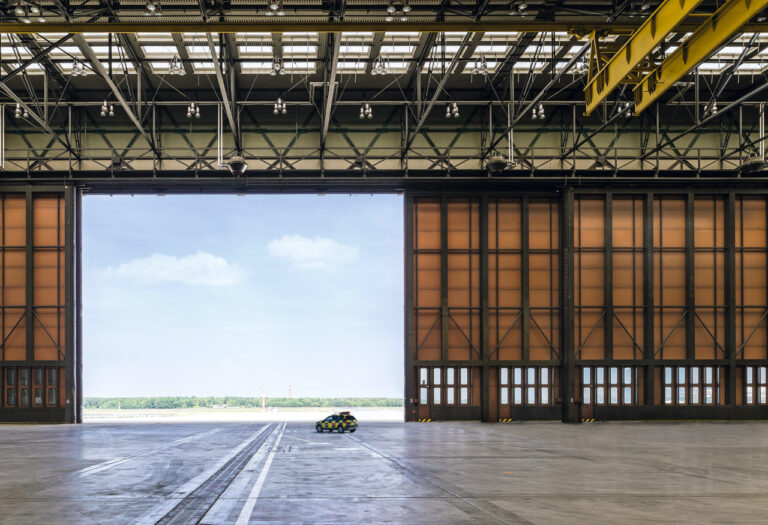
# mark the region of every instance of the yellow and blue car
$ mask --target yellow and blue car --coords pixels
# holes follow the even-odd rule
[[[353,433],[357,430],[358,424],[356,418],[347,411],[331,415],[324,419],[316,422],[315,428],[318,433],[320,433],[327,430],[331,432],[336,431],[340,433],[347,431]]]

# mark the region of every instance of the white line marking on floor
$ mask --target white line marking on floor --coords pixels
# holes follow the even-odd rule
[[[293,436],[284,435],[285,438],[297,440],[312,444],[325,446],[326,445],[330,445],[330,443],[311,441],[306,439],[300,438]]]
[[[200,522],[201,525],[232,523],[230,517],[246,496],[265,458],[278,437],[279,432],[275,430],[266,440],[241,471],[219,497]]]
[[[236,525],[248,525],[249,521],[257,500],[264,484],[267,475],[283,434],[286,424],[287,423],[283,423],[283,427],[280,429],[280,433],[272,447],[256,482],[253,487],[237,520]]]
[[[270,425],[264,425],[260,430],[246,439],[211,466],[192,479],[169,495],[164,498],[164,501],[154,507],[142,516],[132,523],[134,525],[153,525],[170,511],[184,498],[196,489],[249,444],[264,432]]]
[[[143,452],[128,456],[115,458],[75,471],[74,474],[83,477],[107,470],[113,467],[134,459],[155,453],[168,448],[214,434],[223,430],[223,428],[217,428],[209,431],[179,439]]]

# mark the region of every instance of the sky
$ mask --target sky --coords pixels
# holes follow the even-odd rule
[[[220,195],[146,196],[85,196],[83,202],[83,256],[84,394],[91,397],[180,395],[261,396],[262,386],[267,397],[300,396],[403,397],[403,224],[402,197],[393,195]]]

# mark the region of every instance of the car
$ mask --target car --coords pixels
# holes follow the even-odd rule
[[[315,428],[318,433],[320,433],[327,430],[331,432],[335,430],[340,433],[347,431],[353,433],[357,430],[358,424],[356,418],[347,411],[334,414],[320,421],[316,422]]]

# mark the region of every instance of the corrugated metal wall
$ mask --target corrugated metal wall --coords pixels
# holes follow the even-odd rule
[[[747,418],[768,417],[766,370],[768,363],[767,239],[768,211],[765,195],[737,195],[733,193],[679,192],[576,191],[568,189],[552,194],[406,196],[406,419],[540,419]]]
[[[75,394],[74,294],[73,269],[73,221],[74,191],[62,188],[57,191],[29,188],[0,194],[0,332],[2,336],[0,347],[0,421],[76,421],[78,403]]]

